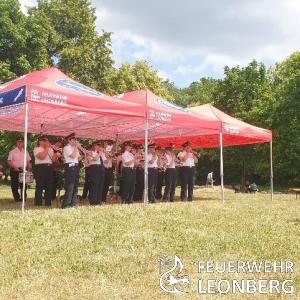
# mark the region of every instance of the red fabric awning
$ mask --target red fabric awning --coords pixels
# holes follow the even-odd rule
[[[73,80],[56,68],[52,67],[44,70],[34,72],[23,76],[10,82],[0,85],[0,129],[14,131],[24,131],[25,113],[25,103],[28,103],[28,132],[58,135],[66,135],[74,130],[78,136],[94,138],[115,138],[120,130],[127,128],[127,124],[133,125],[131,123],[144,124],[144,112],[141,105],[134,103],[127,103],[92,89]]]
[[[161,128],[161,134],[158,127],[155,134],[151,133],[151,129],[149,136],[153,139],[161,146],[167,146],[172,143],[178,150],[185,141],[189,140],[192,147],[199,148],[220,147],[220,132],[223,132],[223,146],[243,145],[248,144],[268,142],[272,140],[272,132],[268,130],[251,125],[229,116],[216,108],[209,104],[196,107],[186,108],[182,108],[174,104],[169,102],[154,94],[148,88],[136,91],[125,93],[115,96],[120,99],[144,105],[147,112],[147,118],[150,124],[164,124]]]
[[[218,120],[222,122],[223,144],[224,146],[243,145],[248,144],[263,143],[272,141],[272,131],[254,126],[246,123],[230,116],[219,110],[213,106],[209,104],[199,106],[195,107],[191,107],[190,110],[196,113],[203,114],[213,119]],[[207,147],[219,147],[220,145],[219,136],[215,134],[209,134],[205,136],[206,140]]]

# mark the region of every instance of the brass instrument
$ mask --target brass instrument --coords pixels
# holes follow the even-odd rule
[[[58,152],[63,153],[63,148],[56,147],[55,145],[51,145],[50,143],[50,147],[54,150]]]
[[[175,164],[175,166],[181,165],[182,163],[176,156],[173,152],[171,155],[172,159]],[[168,163],[168,158],[167,160],[166,153],[163,158],[164,159],[164,163],[166,166],[170,163]]]
[[[111,157],[115,156],[115,154],[117,151],[119,147],[124,141],[127,138],[125,137],[121,138],[123,139],[117,140],[116,141],[111,150],[109,154],[109,157]]]
[[[81,146],[82,145],[78,142],[76,142],[75,146],[86,156],[92,156],[92,151],[87,150]]]
[[[199,159],[200,159],[201,156],[202,155],[194,150],[192,150],[192,152],[193,156],[194,156]]]

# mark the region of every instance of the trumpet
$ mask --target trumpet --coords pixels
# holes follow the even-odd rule
[[[201,156],[202,155],[194,150],[192,150],[192,154],[199,159],[200,159]]]
[[[63,149],[55,146],[56,145],[51,145],[50,143],[50,147],[54,150],[58,152],[63,153]]]

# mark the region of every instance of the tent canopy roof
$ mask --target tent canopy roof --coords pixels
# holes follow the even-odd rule
[[[0,85],[0,129],[23,132],[25,121],[25,103],[28,103],[28,132],[62,136],[74,131],[78,137],[112,139],[120,138],[138,140],[143,140],[145,135],[145,120],[149,120],[149,138],[157,140],[163,147],[172,143],[179,148],[188,138],[192,143],[193,147],[219,147],[219,131],[223,132],[225,146],[266,142],[272,140],[272,132],[267,130],[250,125],[229,116],[210,105],[204,105],[192,108],[182,108],[156,95],[147,89],[143,89],[122,94],[112,97],[92,89],[73,80],[56,68],[52,67],[47,69],[27,74],[7,83]]]
[[[133,121],[138,124],[143,123],[144,116],[142,106],[136,103],[127,103],[92,89],[73,80],[56,68],[52,67],[44,70],[34,72],[20,77],[10,82],[0,85],[0,129],[24,132],[25,114],[25,103],[28,103],[28,132],[58,135],[67,135],[71,131],[75,131],[78,136],[84,137],[99,138],[99,130],[105,128],[101,135],[106,138],[110,137],[115,138],[122,129],[126,129],[128,124],[132,126]]]

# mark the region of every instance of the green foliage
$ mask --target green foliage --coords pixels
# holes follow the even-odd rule
[[[150,89],[154,93],[166,99],[170,100],[174,100],[163,83],[162,79],[157,75],[158,71],[152,69],[150,65],[145,61],[137,61],[132,65],[127,62],[123,63],[119,69],[115,69],[110,76],[110,89],[107,91],[111,94],[116,94],[146,88]]]
[[[274,134],[274,163],[275,183],[283,186],[300,184],[299,169],[300,138],[299,134],[300,128],[299,112],[300,106],[299,96],[300,92],[300,53],[296,52],[272,69],[267,69],[264,64],[254,60],[245,67],[224,67],[224,79],[203,78],[186,88],[179,89],[169,81],[164,82],[146,61],[137,61],[132,64],[124,62],[119,69],[113,67],[111,44],[111,33],[103,30],[100,35],[96,30],[96,12],[89,0],[38,0],[37,6],[28,8],[28,15],[23,14],[18,0],[0,0],[0,84],[30,72],[55,65],[74,79],[93,88],[111,94],[115,94],[144,88],[148,88],[156,94],[181,106],[187,107],[210,103],[230,115],[253,125],[272,129]],[[253,179],[258,183],[266,183],[269,179],[269,145],[249,145],[238,147],[231,147],[224,150],[225,178],[227,184]],[[219,149],[203,150],[202,161],[198,167],[198,181],[203,182],[209,171],[219,172]],[[8,134],[0,132],[2,150],[5,149],[0,159],[5,161],[13,138]]]
[[[299,99],[300,91],[300,52],[296,52],[289,57],[283,62],[277,66],[274,72],[274,88],[276,91],[276,99],[273,119],[274,137],[275,174],[280,174],[280,178],[277,179],[278,183],[282,184],[286,182],[290,185],[300,185],[300,178],[299,174],[300,166],[299,156],[300,150],[300,138],[299,134],[300,130],[300,118],[299,114],[300,108],[300,103]]]
[[[190,107],[199,105],[209,103],[213,104],[216,97],[217,87],[218,89],[219,80],[214,79],[210,78],[201,78],[199,82],[193,82],[188,88],[178,89],[173,84],[168,81],[164,82],[164,84],[171,94],[176,99],[176,103],[180,106],[185,107]]]
[[[103,31],[101,36],[97,33],[95,24],[96,18],[95,8],[92,7],[90,1],[84,0],[54,0],[50,1],[44,0],[40,0],[37,7],[33,7],[29,9],[30,16],[40,21],[40,26],[47,31],[47,41],[46,48],[48,61],[52,65],[57,65],[60,69],[71,77],[86,85],[99,90],[106,90],[107,80],[108,73],[112,71],[112,67],[114,62],[111,57],[111,33]]]

